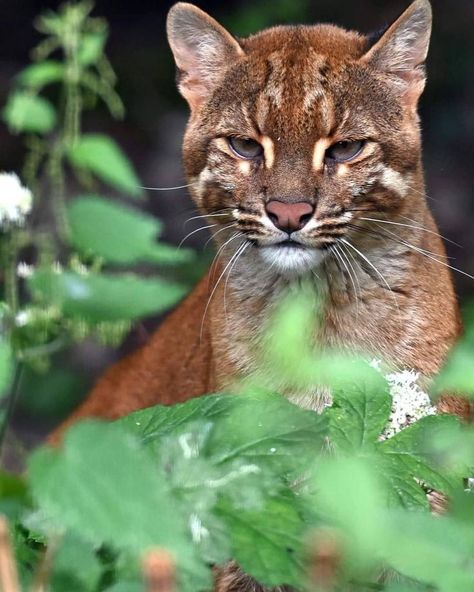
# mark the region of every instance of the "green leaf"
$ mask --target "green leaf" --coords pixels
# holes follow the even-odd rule
[[[383,467],[381,474],[397,488],[401,502],[408,507],[417,501],[413,499],[413,485],[416,479],[425,483],[429,487],[450,496],[462,487],[462,480],[464,476],[457,466],[453,473],[443,470],[433,451],[430,438],[436,438],[436,431],[440,432],[458,423],[456,418],[446,415],[430,416],[423,418],[386,440],[377,444],[378,459]]]
[[[28,281],[29,288],[38,299],[59,307],[66,316],[83,319],[94,322],[101,321],[133,320],[152,314],[156,314],[173,306],[185,293],[185,288],[169,281],[139,278],[130,274],[117,275],[93,274],[84,275],[71,272],[57,274],[51,271],[39,270]]]
[[[52,573],[50,579],[49,585],[52,592],[64,592],[66,589],[69,592],[96,592],[102,572],[102,566],[92,546],[79,538],[68,533],[61,539],[59,548],[54,555]]]
[[[114,264],[132,264],[137,262],[146,261],[156,263],[177,263],[189,261],[193,254],[191,250],[181,250],[156,243],[156,239],[160,232],[162,227],[161,223],[155,218],[95,196],[85,196],[75,199],[70,205],[68,211],[69,222],[72,234],[71,241],[78,250],[87,253],[91,252]]]
[[[64,65],[60,62],[52,60],[46,60],[41,62],[32,64],[27,67],[18,74],[18,82],[22,85],[39,89],[51,83],[57,82],[62,80],[65,72]]]
[[[138,557],[151,548],[164,548],[170,551],[181,568],[195,573],[198,579],[208,570],[197,561],[183,520],[176,504],[168,490],[164,476],[159,473],[154,459],[143,450],[136,439],[117,425],[94,422],[84,422],[73,427],[68,433],[61,450],[42,449],[34,453],[29,462],[29,475],[32,493],[40,508],[53,521],[94,545],[111,544],[116,548],[128,550]]]
[[[333,406],[325,411],[329,418],[330,440],[338,452],[351,453],[357,452],[361,449],[374,446],[387,424],[390,413],[392,401],[386,381],[382,381],[378,389],[360,382],[347,387],[343,390],[337,388],[333,393]]]
[[[291,503],[276,499],[270,498],[262,509],[253,511],[238,511],[228,503],[224,501],[218,506],[218,514],[230,529],[234,558],[241,567],[261,583],[270,586],[279,586],[284,584],[297,586],[301,584],[303,573],[302,547],[303,535],[307,527]]]
[[[99,32],[85,34],[81,37],[78,53],[78,61],[83,66],[88,66],[97,63],[101,56],[103,55],[105,43],[107,39],[107,31],[101,31]]]
[[[30,132],[43,134],[47,133],[53,129],[56,123],[57,118],[55,110],[52,104],[44,98],[30,94],[26,92],[16,92],[11,94],[5,107],[3,113],[4,120],[13,131],[18,132]]]
[[[96,134],[84,134],[69,150],[67,155],[72,165],[80,169],[86,169],[94,174],[105,183],[126,194],[135,197],[143,196],[143,191],[140,186],[140,182],[130,162],[116,143],[110,138],[104,135]]]

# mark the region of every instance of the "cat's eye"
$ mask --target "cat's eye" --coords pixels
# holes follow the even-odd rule
[[[327,160],[339,163],[350,161],[360,154],[364,145],[364,141],[341,141],[332,145],[326,150],[325,157]]]
[[[228,142],[231,148],[239,157],[247,159],[252,159],[260,157],[263,153],[263,148],[261,144],[254,140],[249,138],[244,138],[232,136],[228,138]]]

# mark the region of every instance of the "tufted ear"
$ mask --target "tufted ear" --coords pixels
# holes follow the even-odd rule
[[[382,36],[368,51],[362,58],[362,62],[369,63],[378,69],[394,77],[395,81],[399,82],[408,102],[416,104],[416,103],[424,88],[426,77],[424,65],[428,51],[431,32],[432,18],[432,12],[429,0],[416,0],[408,8],[386,31]]]
[[[229,65],[245,53],[232,35],[214,19],[192,4],[179,2],[170,9],[167,20],[167,29],[168,39],[178,70],[178,87],[181,93],[189,103],[192,110],[197,109],[210,95],[214,86],[222,76]]]

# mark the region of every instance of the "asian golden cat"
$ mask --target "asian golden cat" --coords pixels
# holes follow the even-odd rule
[[[210,221],[219,251],[218,269],[208,274],[167,319],[144,347],[108,370],[76,413],[59,430],[82,417],[116,418],[137,409],[156,404],[170,404],[230,387],[235,380],[250,373],[257,363],[254,354],[266,320],[278,302],[304,275],[325,298],[324,317],[318,321],[322,343],[350,350],[361,350],[391,361],[397,367],[409,367],[429,376],[436,373],[460,331],[458,308],[442,242],[425,198],[417,104],[425,84],[425,67],[431,28],[431,9],[428,0],[417,0],[382,34],[368,36],[330,25],[272,27],[242,40],[235,38],[216,21],[193,5],[178,2],[168,13],[167,32],[178,70],[178,89],[190,105],[190,116],[184,139],[183,156],[191,194],[199,211]],[[218,591],[262,590],[245,576],[230,568],[218,578]],[[321,404],[318,394],[285,392],[297,402],[318,409]],[[468,410],[461,401],[447,397],[440,407],[466,415]]]

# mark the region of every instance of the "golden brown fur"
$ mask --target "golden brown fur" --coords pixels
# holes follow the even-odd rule
[[[352,351],[359,350],[430,376],[438,370],[460,330],[458,309],[444,249],[425,197],[417,103],[424,86],[424,67],[432,19],[428,0],[418,0],[375,43],[363,35],[327,25],[273,28],[237,41],[215,21],[191,5],[178,4],[170,11],[168,34],[179,72],[179,87],[192,109],[184,141],[184,161],[194,201],[215,227],[215,239],[220,251],[218,265],[168,318],[146,346],[109,370],[67,424],[87,415],[113,418],[155,403],[170,404],[227,387],[256,368],[256,355],[266,320],[283,295],[297,289],[301,277],[309,278],[326,303],[322,319],[313,319],[321,342]],[[289,236],[271,220],[268,205],[272,200],[289,207],[295,203],[311,204],[312,218],[290,236],[299,246],[281,244]],[[261,590],[232,566],[218,577],[218,592]],[[322,404],[320,394],[293,392],[291,385],[281,384],[281,390],[298,403],[317,409]],[[250,138],[252,147],[262,149],[258,158],[240,158],[228,138]],[[339,162],[329,156],[340,141],[362,149],[347,161]],[[444,398],[443,409],[470,413],[457,399]]]

